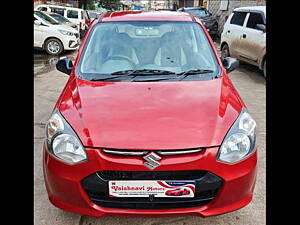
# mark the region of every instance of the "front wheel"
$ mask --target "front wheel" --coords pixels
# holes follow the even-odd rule
[[[48,39],[45,43],[45,47],[44,47],[46,52],[50,55],[60,55],[63,51],[63,46],[61,42],[57,39],[53,38]]]
[[[221,57],[222,61],[227,57],[229,57],[230,56],[229,47],[227,44],[224,44],[221,49]]]

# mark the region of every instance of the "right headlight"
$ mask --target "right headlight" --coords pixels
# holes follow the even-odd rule
[[[238,118],[233,125],[225,137],[219,151],[217,158],[220,161],[231,163],[235,163],[240,161],[244,159],[254,152],[255,148],[256,136],[256,123],[247,111],[247,110],[243,108]]]
[[[57,30],[64,35],[73,36],[73,33],[66,30]]]
[[[87,156],[84,148],[76,134],[71,127],[65,120],[58,110],[55,110],[51,116],[47,124],[46,128],[46,132],[48,148],[49,152],[56,157],[62,161],[68,164],[75,164],[86,160]]]

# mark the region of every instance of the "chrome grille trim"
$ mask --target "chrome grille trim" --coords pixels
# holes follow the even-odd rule
[[[103,149],[103,152],[110,154],[122,155],[129,156],[141,156],[145,155],[150,151],[123,151],[117,150]]]
[[[165,151],[156,151],[157,154],[162,155],[176,155],[189,154],[199,152],[203,150],[200,148],[198,149],[183,150],[179,150]]]
[[[138,151],[134,150],[130,151],[123,150],[107,149],[102,149],[103,152],[109,154],[121,155],[126,156],[143,156],[151,152],[150,150]],[[153,150],[156,154],[165,156],[176,155],[190,154],[200,152],[204,149],[201,148],[197,148],[197,149],[176,150]]]

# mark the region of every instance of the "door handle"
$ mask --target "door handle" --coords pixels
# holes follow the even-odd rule
[[[230,30],[227,30],[227,33],[230,33]]]
[[[247,37],[246,34],[244,34],[240,37],[245,38]]]

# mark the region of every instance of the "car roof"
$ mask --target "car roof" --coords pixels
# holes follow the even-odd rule
[[[125,21],[190,21],[188,22],[193,21],[193,17],[188,13],[183,12],[165,11],[121,11],[117,12],[106,12],[101,21],[104,22]]]
[[[262,12],[266,13],[266,6],[251,6],[247,7],[243,7],[235,8],[234,11],[264,11]]]
[[[35,6],[35,8],[40,7],[52,7],[56,8],[67,9],[76,10],[83,11],[84,9],[74,7],[64,6],[57,5],[51,4],[42,4]]]

